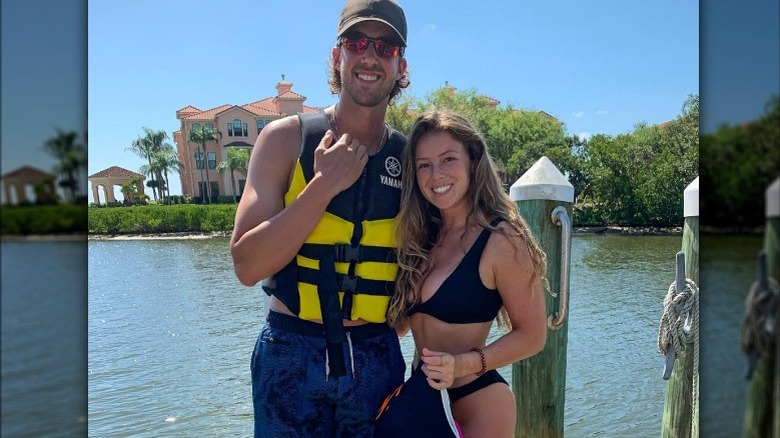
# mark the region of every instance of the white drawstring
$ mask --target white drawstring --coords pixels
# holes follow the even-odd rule
[[[346,335],[349,347],[351,367],[352,374],[352,378],[355,379],[355,365],[354,360],[353,347],[351,339],[351,333],[346,331]],[[330,372],[328,351],[326,347],[325,352],[326,378],[327,382]]]
[[[348,341],[350,356],[352,375],[353,381],[355,378],[355,367],[354,362],[353,347],[351,339],[351,334],[350,332],[346,332],[346,336]]]
[[[326,383],[328,380],[329,375],[330,371],[329,364],[328,350],[326,346],[325,352],[325,356],[326,374]]]

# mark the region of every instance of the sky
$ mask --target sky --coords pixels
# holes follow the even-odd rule
[[[174,112],[190,104],[204,110],[224,104],[241,105],[275,95],[281,76],[294,84],[292,90],[307,97],[305,105],[321,107],[337,102],[327,86],[327,62],[343,0],[239,0],[215,7],[215,3],[198,0],[89,1],[87,14],[77,1],[3,2],[3,33],[14,32],[24,39],[20,49],[3,37],[3,59],[13,55],[24,62],[3,63],[3,107],[13,102],[21,111],[3,112],[3,173],[27,163],[49,170],[54,162],[40,147],[55,129],[25,130],[38,111],[50,111],[57,127],[70,128],[83,125],[83,113],[73,109],[86,98],[82,87],[86,77],[89,136],[89,175],[114,165],[137,171],[144,161],[125,149],[148,127],[172,133],[180,127]],[[566,132],[584,137],[598,133],[612,135],[628,132],[638,123],[658,124],[677,117],[687,96],[726,82],[729,93],[717,93],[724,111],[702,122],[702,132],[713,131],[720,123],[740,123],[761,116],[766,99],[778,90],[777,57],[765,46],[777,43],[777,26],[764,6],[736,15],[734,6],[708,2],[701,17],[732,18],[734,29],[721,38],[714,27],[699,26],[699,1],[626,2],[617,0],[547,2],[435,0],[421,1],[399,0],[407,15],[409,47],[406,52],[412,84],[404,93],[421,99],[446,83],[462,90],[473,89],[516,108],[547,111],[564,123]],[[703,60],[728,73],[700,84],[700,32],[721,49],[701,51]],[[769,56],[771,81],[738,80],[755,73],[744,65]],[[13,94],[7,99],[7,80],[32,80],[37,75],[50,75],[48,87],[10,87]],[[63,23],[77,23],[76,30],[86,27],[87,41],[55,31]],[[86,52],[86,64],[73,75],[56,67],[83,56]],[[172,194],[181,193],[178,178],[171,179]],[[37,26],[13,16],[34,16]],[[6,144],[13,144],[13,153],[6,153]],[[702,96],[702,112],[709,102]]]

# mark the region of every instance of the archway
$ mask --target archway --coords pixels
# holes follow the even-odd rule
[[[145,199],[144,184],[145,176],[117,166],[113,166],[102,171],[95,173],[87,178],[92,185],[92,195],[94,203],[100,205],[107,205],[116,202],[121,202],[125,199],[121,191],[121,187],[126,184],[135,181],[136,188],[140,199]],[[102,203],[100,198],[99,189],[102,186],[104,190],[104,197]],[[119,190],[114,186],[119,186]]]

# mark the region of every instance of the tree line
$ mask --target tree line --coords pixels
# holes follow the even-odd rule
[[[749,229],[762,226],[766,223],[765,214],[765,190],[780,174],[780,96],[774,95],[769,98],[764,107],[764,114],[755,121],[733,126],[723,124],[714,133],[702,136],[700,148],[705,159],[700,164],[701,177],[700,184],[704,189],[700,192],[700,208],[707,213],[700,220],[702,226],[721,228]]]
[[[576,225],[661,226],[679,226],[683,221],[683,193],[686,186],[697,177],[699,162],[699,96],[691,94],[682,104],[680,113],[675,119],[659,125],[649,125],[643,122],[637,123],[630,132],[614,136],[598,134],[586,139],[567,133],[563,124],[543,112],[515,109],[511,105],[501,109],[490,99],[473,90],[457,91],[445,88],[429,94],[422,101],[409,96],[400,100],[388,110],[388,122],[401,132],[408,132],[418,112],[433,108],[450,109],[464,115],[483,133],[490,152],[499,167],[507,189],[542,156],[547,156],[568,178],[574,187],[576,199],[574,218]]]
[[[764,116],[753,122],[737,126],[723,125],[717,132],[699,137],[699,95],[691,94],[682,102],[679,114],[672,120],[656,125],[639,122],[628,132],[616,135],[597,134],[587,139],[566,133],[564,124],[543,112],[496,106],[496,102],[471,89],[462,91],[445,88],[429,93],[425,98],[403,97],[388,108],[387,122],[397,130],[408,133],[415,118],[422,111],[433,108],[451,109],[467,117],[483,134],[507,189],[542,156],[547,156],[567,177],[575,189],[574,225],[659,226],[679,226],[683,221],[683,191],[701,173],[701,207],[708,215],[701,218],[702,225],[752,227],[763,225],[763,191],[778,175],[780,154],[780,98],[773,96],[766,105]],[[150,176],[149,186],[159,190],[167,188],[167,175],[180,171],[182,164],[177,159],[164,131],[154,131],[144,128],[145,135],[137,139],[129,149],[148,161],[140,172]],[[234,172],[246,173],[250,153],[247,149],[228,148],[225,161],[218,165],[219,173],[230,172],[233,200],[238,201]],[[219,140],[219,131],[202,127],[189,133],[189,140],[197,144],[204,160],[207,142]],[[209,190],[208,175],[201,169],[201,179]],[[706,155],[706,161],[699,162],[700,148]]]

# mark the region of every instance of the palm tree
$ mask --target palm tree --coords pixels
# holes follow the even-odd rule
[[[122,185],[121,186],[121,191],[126,203],[131,203],[137,200],[139,193],[137,185],[141,180],[140,178],[133,178],[128,182]]]
[[[152,163],[154,155],[160,151],[166,149],[173,149],[173,146],[166,142],[169,138],[167,133],[163,130],[153,130],[146,127],[142,127],[145,134],[132,142],[131,146],[126,149],[147,160],[147,166],[142,168],[141,173],[148,175],[151,180],[146,184],[153,189],[153,195],[156,202],[162,179],[162,172],[160,168]]]
[[[153,155],[152,160],[153,166],[162,173],[163,179],[160,184],[163,196],[167,191],[167,199],[170,199],[170,188],[168,174],[173,172],[180,173],[180,169],[185,165],[178,159],[178,155],[172,147],[170,148],[164,148]]]
[[[232,191],[234,202],[235,204],[237,202],[237,198],[234,172],[239,171],[246,175],[249,158],[249,150],[242,148],[231,148],[233,147],[227,149],[227,155],[226,160],[218,164],[217,169],[221,175],[226,170],[230,172]]]
[[[54,183],[54,177],[47,177],[42,180],[38,182],[34,185],[34,189],[36,200],[36,204],[42,205],[49,204],[56,204],[58,198],[57,194],[53,191]]]
[[[206,155],[206,144],[210,141],[218,142],[218,138],[221,137],[221,133],[217,130],[211,129],[205,126],[201,125],[189,131],[189,140],[199,145],[199,151],[201,154],[203,165],[201,169],[201,183],[203,180],[203,169],[208,167],[208,161]],[[207,203],[206,198],[210,199],[210,183],[208,174],[208,170],[206,170],[206,189],[202,194],[202,202]]]
[[[161,201],[163,197],[162,188],[163,190],[162,177],[156,177],[161,174],[163,170],[159,161],[154,158],[161,152],[157,151],[152,153],[150,157],[150,164],[142,165],[139,170],[140,173],[146,175],[155,175],[154,179],[147,181],[146,186],[152,188],[153,194],[155,198],[157,202],[157,191],[159,193]]]
[[[85,146],[77,141],[78,135],[76,131],[64,131],[58,128],[56,136],[46,141],[43,146],[44,150],[55,157],[59,162],[55,167],[55,172],[61,175],[64,179],[60,182],[60,186],[69,188],[71,202],[75,201],[75,196],[78,185],[78,181],[73,174],[85,167],[87,162]]]

